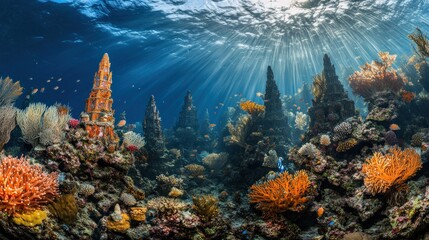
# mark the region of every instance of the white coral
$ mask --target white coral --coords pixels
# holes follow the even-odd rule
[[[305,130],[308,124],[308,115],[304,113],[300,112],[297,112],[295,119],[295,127],[296,127],[301,130]]]
[[[313,158],[317,157],[320,153],[320,152],[314,144],[310,143],[305,143],[298,151],[298,153],[299,155],[308,157]]]
[[[126,146],[134,145],[135,146],[138,148],[140,148],[144,146],[145,145],[145,141],[143,137],[139,134],[132,131],[127,131],[123,136],[123,144]]]

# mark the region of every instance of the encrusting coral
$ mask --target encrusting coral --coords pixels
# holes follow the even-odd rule
[[[251,203],[257,203],[256,207],[264,212],[271,214],[274,213],[279,213],[287,211],[301,211],[304,207],[304,205],[308,200],[305,195],[310,185],[310,181],[308,175],[305,171],[301,170],[294,175],[292,175],[287,172],[281,173],[279,177],[259,184],[255,184],[250,187],[249,199]]]
[[[376,92],[390,91],[394,93],[398,93],[402,88],[407,80],[404,75],[398,74],[396,70],[391,67],[396,58],[396,55],[391,55],[387,52],[379,52],[379,56],[382,61],[373,61],[371,64],[367,63],[360,67],[362,71],[357,71],[349,77],[348,81],[354,93],[361,96],[367,100],[374,96]]]
[[[47,215],[46,211],[42,210],[32,210],[34,211],[30,211],[22,213],[17,213],[13,216],[12,220],[15,224],[22,225],[29,227],[33,227],[41,224],[43,220],[47,219]]]
[[[408,148],[402,151],[399,147],[395,146],[389,150],[389,153],[383,155],[381,152],[377,152],[362,165],[362,173],[365,175],[364,182],[368,192],[374,195],[378,193],[384,193],[393,188],[399,188],[422,167],[422,164],[420,156],[414,149]]]
[[[0,167],[0,182],[2,182],[2,186],[0,189],[0,212],[4,212],[10,215],[17,213],[38,209],[55,199],[59,195],[58,190],[58,173],[54,172],[54,173],[47,174],[43,172],[41,166],[36,165],[32,165],[24,158],[5,157],[1,160]]]

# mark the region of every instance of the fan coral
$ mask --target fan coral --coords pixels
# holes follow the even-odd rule
[[[314,144],[310,143],[306,143],[298,150],[298,154],[302,156],[307,156],[305,157],[313,158],[317,157],[320,153],[320,152]]]
[[[324,134],[320,136],[320,138],[319,143],[324,146],[328,146],[332,143],[331,142],[329,135]]]
[[[296,114],[295,123],[295,127],[296,127],[301,130],[304,130],[308,124],[308,115],[301,112],[299,112]]]
[[[2,150],[4,145],[10,140],[10,135],[12,131],[16,126],[16,110],[14,107],[10,106],[3,106],[5,107],[0,107],[0,151]]]
[[[265,106],[261,105],[258,104],[249,100],[250,101],[241,102],[240,104],[240,108],[248,113],[252,115],[258,115],[264,112],[265,108]]]
[[[3,79],[1,77],[0,80],[0,106],[3,106],[12,105],[15,101],[22,93],[23,88],[20,86],[20,82],[19,81],[15,82],[13,82],[11,78],[7,77]]]
[[[287,172],[281,173],[279,177],[260,184],[255,184],[250,187],[250,191],[249,198],[251,203],[257,203],[256,207],[265,212],[270,214],[283,212],[288,210],[293,211],[300,211],[304,208],[304,204],[309,200],[304,196],[309,189],[310,183],[308,175],[304,170],[299,171],[293,176]]]
[[[397,93],[401,90],[406,80],[405,76],[398,74],[396,70],[391,67],[396,58],[396,55],[391,55],[387,52],[379,52],[379,56],[382,61],[374,61],[370,64],[368,63],[360,67],[362,71],[357,71],[349,77],[348,81],[354,93],[361,96],[367,100],[371,98],[375,93],[385,91],[391,91]]]
[[[351,138],[344,141],[339,142],[337,147],[336,150],[338,152],[345,152],[353,148],[358,143],[356,139],[355,138]]]
[[[421,58],[425,58],[429,57],[429,42],[427,38],[422,32],[419,28],[416,28],[415,32],[407,36],[417,45],[417,49],[416,51]]]
[[[187,206],[185,202],[176,199],[163,197],[157,197],[148,201],[147,206],[148,209],[152,209],[156,211],[158,215],[169,216],[167,215],[172,215],[179,212],[180,211],[184,210]]]
[[[204,196],[193,197],[193,206],[192,208],[200,218],[204,221],[209,221],[214,218],[218,216],[219,212],[218,199],[211,195],[202,195]]]
[[[397,188],[404,184],[406,180],[415,174],[422,166],[422,164],[420,156],[414,149],[408,148],[402,151],[399,147],[390,148],[389,153],[384,155],[378,151],[362,165],[362,173],[365,175],[364,182],[368,192],[374,195],[377,193],[384,193],[393,187]]]
[[[58,173],[45,174],[40,166],[32,165],[24,158],[6,157],[2,159],[0,166],[0,182],[2,182],[2,187],[0,190],[0,200],[2,204],[0,206],[0,211],[12,215],[18,212],[29,211],[38,209],[47,203],[53,201],[58,195]]]
[[[145,145],[145,142],[143,137],[139,134],[132,131],[127,131],[123,136],[123,144],[126,146],[134,145],[135,147],[139,148],[139,149]]]

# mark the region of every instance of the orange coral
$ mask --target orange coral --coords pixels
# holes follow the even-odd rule
[[[4,157],[0,164],[0,183],[2,183],[0,190],[0,211],[8,213],[10,215],[20,212],[38,209],[43,205],[53,200],[59,195],[58,190],[58,180],[57,182],[58,173],[45,174],[40,166],[32,165],[24,158]]]
[[[261,184],[255,184],[250,187],[249,199],[251,203],[257,203],[257,208],[268,213],[283,212],[288,210],[293,211],[299,211],[303,209],[303,204],[309,200],[304,196],[310,185],[310,181],[306,172],[301,170],[297,172],[294,176],[287,172],[281,173],[279,177],[265,182]]]
[[[396,70],[391,67],[396,58],[396,55],[391,55],[387,52],[379,52],[379,56],[382,61],[373,61],[371,64],[367,63],[360,67],[362,71],[357,71],[349,77],[348,81],[354,93],[359,95],[366,99],[371,98],[375,93],[385,91],[391,91],[397,93],[401,90],[406,80],[405,76],[398,74]]]
[[[245,111],[252,115],[257,115],[264,112],[265,108],[265,106],[261,105],[258,104],[249,100],[250,101],[241,102],[240,104],[240,108]]]
[[[364,183],[367,189],[367,191],[374,195],[377,193],[385,193],[392,187],[401,187],[407,179],[414,175],[422,166],[422,164],[420,156],[414,149],[408,148],[402,151],[399,147],[390,148],[389,153],[384,155],[378,151],[362,165],[362,172],[365,176]]]
[[[415,93],[403,90],[402,92],[401,90],[401,97],[404,102],[409,103],[414,99],[416,95],[415,94]]]

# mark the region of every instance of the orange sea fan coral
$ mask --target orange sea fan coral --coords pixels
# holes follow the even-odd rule
[[[389,150],[389,153],[383,155],[381,152],[377,152],[362,165],[362,172],[365,176],[364,183],[367,189],[367,191],[374,195],[377,193],[384,193],[393,187],[401,187],[407,179],[414,175],[422,166],[420,155],[412,148],[408,148],[403,151],[397,146]]]
[[[250,187],[249,199],[251,203],[257,203],[256,207],[261,210],[268,213],[284,212],[288,210],[293,211],[299,211],[303,209],[303,204],[309,200],[304,196],[309,189],[310,183],[308,175],[305,171],[301,170],[294,175],[292,175],[287,172],[281,173],[279,177],[265,182],[261,184],[255,184]]]
[[[58,190],[58,173],[45,174],[40,166],[32,165],[24,158],[5,157],[1,160],[0,167],[0,181],[1,185],[0,192],[0,212],[5,212],[10,215],[20,212],[38,209],[45,204],[54,200],[59,195]]]
[[[240,104],[240,108],[245,111],[252,115],[257,115],[265,111],[265,106],[261,105],[258,104],[249,100],[250,101],[241,102]]]
[[[398,74],[396,70],[391,67],[396,58],[396,55],[391,55],[387,52],[379,52],[379,56],[382,61],[373,61],[371,64],[367,63],[359,68],[362,70],[357,71],[349,77],[348,81],[354,93],[359,95],[366,99],[370,98],[377,92],[387,91],[391,91],[397,93],[401,90],[405,82],[407,82],[406,77],[400,74]]]

